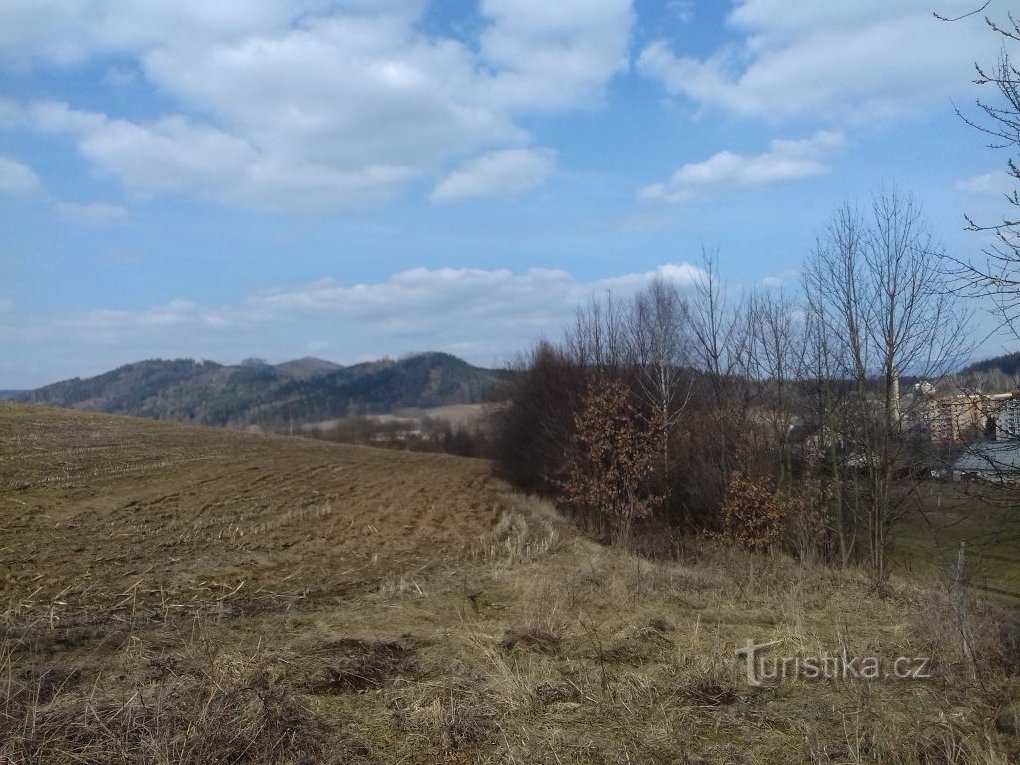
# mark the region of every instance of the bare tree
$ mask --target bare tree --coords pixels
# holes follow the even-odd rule
[[[745,316],[739,305],[734,305],[730,299],[719,272],[717,252],[703,252],[700,272],[694,281],[689,311],[692,346],[692,360],[697,368],[706,373],[715,392],[720,396],[733,377],[743,371],[746,360],[747,340],[744,323]]]
[[[941,377],[960,357],[966,319],[954,298],[943,289],[938,264],[941,254],[919,209],[911,199],[895,191],[876,194],[867,215],[845,203],[836,213],[805,267],[805,278],[809,309],[835,369],[852,383],[852,421],[850,430],[839,435],[846,446],[843,466],[863,478],[863,522],[868,534],[868,552],[877,578],[887,576],[886,553],[891,525],[903,510],[904,494],[896,491],[896,478],[910,471],[903,445],[903,416],[900,404],[899,379],[904,373],[926,378]]]
[[[695,393],[698,408],[697,428],[692,430],[684,461],[688,479],[686,488],[689,520],[695,528],[717,525],[730,475],[740,460],[739,452],[748,452],[750,430],[746,427],[750,398],[747,383],[748,359],[747,315],[745,301],[732,299],[720,274],[716,252],[703,251],[700,270],[691,287],[688,307],[691,367],[699,373]]]
[[[770,431],[770,440],[777,452],[777,485],[782,488],[788,488],[793,476],[791,432],[797,420],[797,401],[798,385],[803,376],[806,346],[804,332],[805,326],[799,306],[789,294],[781,291],[764,291],[753,296],[748,309],[749,347],[748,357],[752,374],[763,384],[762,408],[763,418]]]
[[[562,349],[548,342],[538,342],[533,349],[514,364],[501,392],[507,405],[496,410],[493,417],[493,446],[496,469],[500,476],[527,490],[550,494],[556,491],[557,482],[561,477],[564,455],[570,446],[573,436],[573,414],[579,407],[585,391],[584,377],[580,368]]]
[[[576,311],[574,323],[567,331],[565,341],[567,352],[582,369],[598,370],[619,369],[633,362],[629,335],[626,305],[615,299],[612,293],[607,291],[604,296],[593,295]]]
[[[675,284],[657,277],[649,286],[635,297],[630,324],[632,352],[637,364],[637,383],[641,393],[652,409],[659,429],[658,436],[663,481],[668,486],[671,479],[670,443],[691,396],[691,380],[685,369],[689,362],[688,309]]]
[[[809,272],[804,281],[805,301],[804,334],[805,339],[804,384],[807,400],[804,412],[814,433],[809,449],[818,459],[822,480],[818,482],[818,495],[814,499],[829,532],[835,537],[839,561],[845,569],[855,558],[857,549],[857,510],[852,498],[846,490],[845,480],[847,472],[843,457],[847,435],[852,431],[849,414],[850,388],[848,384],[845,365],[839,357],[841,341],[834,318],[827,310],[824,283]]]
[[[998,223],[980,223],[966,215],[968,231],[992,233],[994,242],[983,249],[984,258],[976,260],[949,258],[961,293],[973,297],[991,298],[1002,325],[1020,339],[1020,196],[1016,189],[1005,194],[1007,212]],[[1020,22],[1010,14],[1005,23],[998,23],[986,16],[986,22],[991,30],[1000,37],[1003,47],[997,64],[991,69],[975,63],[977,85],[993,87],[998,92],[999,100],[995,102],[978,100],[977,105],[982,117],[972,118],[956,110],[966,122],[991,138],[990,148],[1013,150],[1020,148],[1020,70],[1010,59],[1009,48],[1020,43]],[[1020,169],[1014,156],[1007,160],[1008,174],[1015,180],[1020,180]]]

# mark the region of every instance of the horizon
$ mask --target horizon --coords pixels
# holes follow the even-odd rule
[[[245,366],[252,362],[276,368],[289,364],[306,361],[327,363],[335,366],[339,369],[345,369],[362,364],[390,361],[394,363],[417,357],[431,355],[447,355],[483,371],[499,372],[507,370],[509,366],[489,367],[475,364],[459,356],[443,351],[427,350],[407,353],[397,356],[387,355],[364,359],[345,364],[321,357],[309,356],[282,359],[278,361],[254,357],[247,357],[235,362],[224,362],[213,359],[197,357],[180,357],[174,358],[152,357],[130,361],[89,376],[77,375],[50,381],[34,388],[24,389],[0,388],[0,392],[9,393],[27,393],[54,385],[77,380],[84,381],[140,364],[156,362],[162,363],[191,362],[198,365],[209,363],[228,368]],[[1020,355],[1020,351],[1014,351],[1000,356],[977,359],[949,374],[949,376],[964,373],[970,365]],[[926,378],[908,374],[904,374],[902,380],[924,382]]]
[[[579,302],[609,290],[625,299],[657,276],[690,285],[703,250],[717,252],[722,274],[734,292],[796,288],[801,263],[840,202],[867,204],[877,189],[895,186],[922,204],[936,239],[956,257],[978,257],[988,237],[964,231],[965,219],[1001,221],[1012,184],[1003,154],[955,112],[977,118],[975,98],[995,102],[996,93],[973,84],[975,63],[995,65],[1001,42],[978,15],[950,23],[935,19],[974,10],[966,0],[855,3],[841,8],[815,0],[789,15],[774,0],[538,3],[410,0],[373,4],[302,0],[214,8],[194,0],[169,5],[103,0],[69,8],[54,0],[12,0],[0,7],[0,221],[7,235],[0,249],[0,390],[28,390],[63,379],[85,378],[148,358],[207,358],[231,365],[251,356],[287,360],[313,355],[344,365],[435,349],[487,368],[499,368],[538,339],[558,339]],[[1017,339],[989,336],[969,360],[1015,352]],[[992,330],[982,318],[975,339]]]

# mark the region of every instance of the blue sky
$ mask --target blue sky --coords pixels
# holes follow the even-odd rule
[[[594,291],[634,292],[656,274],[689,281],[704,247],[717,251],[724,276],[739,290],[796,285],[800,263],[837,205],[894,184],[923,205],[938,240],[961,257],[980,253],[981,236],[964,232],[964,212],[988,221],[1003,215],[1007,155],[955,116],[953,103],[972,113],[975,98],[995,96],[973,85],[973,62],[995,63],[1001,44],[977,16],[948,25],[933,18],[973,10],[971,0],[803,0],[738,0],[732,3],[673,0],[261,0],[4,0],[0,13],[0,389],[31,387],[149,357],[207,358],[230,363],[252,355],[278,361],[311,354],[343,363],[422,350],[446,350],[483,365],[501,365],[537,337],[556,337],[578,302]],[[1009,349],[993,340],[987,353]]]

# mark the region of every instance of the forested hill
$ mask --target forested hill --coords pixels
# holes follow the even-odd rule
[[[16,401],[211,425],[281,425],[300,421],[311,422],[357,414],[382,413],[405,407],[425,407],[484,401],[503,372],[475,367],[449,354],[433,352],[342,367],[319,359],[302,359],[273,366],[254,359],[232,367],[208,361],[180,360],[149,360],[127,365],[92,378],[66,380],[15,396]]]
[[[1014,352],[970,364],[963,373],[989,372],[997,370],[1010,377],[1020,376],[1020,352]]]

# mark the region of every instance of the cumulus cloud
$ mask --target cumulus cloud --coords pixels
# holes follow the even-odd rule
[[[33,123],[41,130],[72,135],[78,139],[81,153],[103,169],[117,176],[131,189],[144,192],[189,190],[193,188],[220,191],[235,183],[255,157],[255,151],[244,142],[216,129],[191,123],[177,116],[165,118],[146,124],[138,124],[124,120],[112,120],[99,113],[74,109],[64,102],[36,102],[29,110]]]
[[[662,265],[652,270],[584,281],[558,269],[532,269],[519,274],[505,269],[414,268],[375,283],[343,284],[332,279],[255,294],[233,305],[205,306],[189,300],[178,300],[141,310],[99,310],[65,315],[4,317],[0,301],[0,340],[7,351],[0,359],[0,388],[38,385],[63,377],[98,372],[126,362],[152,357],[204,357],[227,361],[253,355],[280,360],[293,357],[314,344],[319,354],[341,362],[426,350],[449,350],[482,365],[509,358],[539,337],[558,337],[577,305],[592,294],[608,291],[624,299],[659,276],[685,287],[703,275],[699,267],[683,263]],[[24,379],[25,370],[45,371],[46,379]]]
[[[364,324],[368,328],[385,329],[413,335],[430,334],[447,337],[491,331],[497,327],[545,327],[557,330],[576,305],[594,292],[612,291],[622,296],[634,293],[656,276],[670,280],[682,286],[691,284],[702,272],[698,267],[684,263],[660,265],[654,271],[633,273],[585,282],[577,280],[565,271],[557,269],[531,269],[519,275],[505,269],[441,268],[437,269],[417,268],[397,273],[387,281],[371,284],[343,285],[328,279],[295,289],[280,290],[252,297],[232,314],[253,321],[274,321],[281,316],[298,315],[330,316]]]
[[[862,0],[850,3],[834,3],[827,0],[805,0],[793,12],[783,0],[739,0],[726,21],[738,38],[704,59],[676,54],[670,40],[652,41],[639,56],[638,68],[646,75],[661,82],[669,93],[689,98],[701,106],[747,116],[778,118],[801,116],[864,121],[905,114],[933,104],[944,106],[949,97],[969,87],[974,60],[996,58],[996,52],[989,48],[989,32],[979,17],[952,24],[934,19],[931,3],[924,0]],[[938,10],[948,15],[974,10],[966,0],[947,0]]]
[[[15,195],[24,195],[35,191],[41,188],[41,181],[35,172],[28,166],[12,159],[0,156],[0,192]]]
[[[244,0],[222,0],[212,3],[199,0],[43,0],[6,0],[0,7],[0,57],[17,66],[27,66],[40,61],[70,66],[98,55],[136,53],[190,39],[202,44],[240,39],[250,35],[268,32],[329,6],[328,0],[263,0],[255,4]]]
[[[504,194],[516,194],[540,184],[552,173],[556,159],[555,152],[547,149],[508,149],[488,153],[467,162],[441,180],[432,191],[432,200],[444,201]]]
[[[797,140],[772,140],[769,151],[758,155],[742,155],[727,151],[719,152],[705,161],[687,164],[678,169],[667,182],[651,185],[642,190],[641,197],[649,199],[664,199],[670,201],[685,201],[696,197],[701,193],[724,187],[748,187],[820,175],[828,171],[826,155],[845,144],[845,136],[840,132],[820,131],[809,138]]]
[[[481,12],[492,21],[481,36],[481,52],[483,60],[497,71],[487,87],[487,95],[494,103],[505,107],[531,109],[536,107],[558,109],[580,103],[589,103],[598,99],[606,80],[627,67],[630,31],[634,19],[630,0],[482,0]]]
[[[630,0],[573,0],[552,5],[536,1],[483,0],[479,8],[482,27],[476,39],[463,41],[425,30],[426,3],[416,0],[328,2],[324,0],[208,3],[195,0],[90,0],[66,6],[53,0],[11,0],[0,8],[0,58],[27,67],[55,62],[79,64],[106,54],[116,54],[175,106],[165,114],[146,118],[98,113],[69,102],[31,106],[38,127],[57,129],[75,140],[81,153],[97,168],[142,193],[185,192],[269,208],[339,206],[371,202],[399,190],[408,180],[435,172],[455,155],[518,147],[529,138],[518,120],[532,112],[575,108],[596,103],[609,79],[626,66],[631,20]]]
[[[411,170],[402,166],[370,165],[344,170],[324,164],[262,153],[249,143],[220,129],[174,116],[147,123],[113,120],[94,112],[76,110],[63,103],[46,102],[34,104],[29,111],[39,129],[76,136],[81,153],[99,167],[119,178],[129,189],[137,193],[186,192],[267,207],[323,207],[369,201],[389,192],[394,185],[407,179]]]

